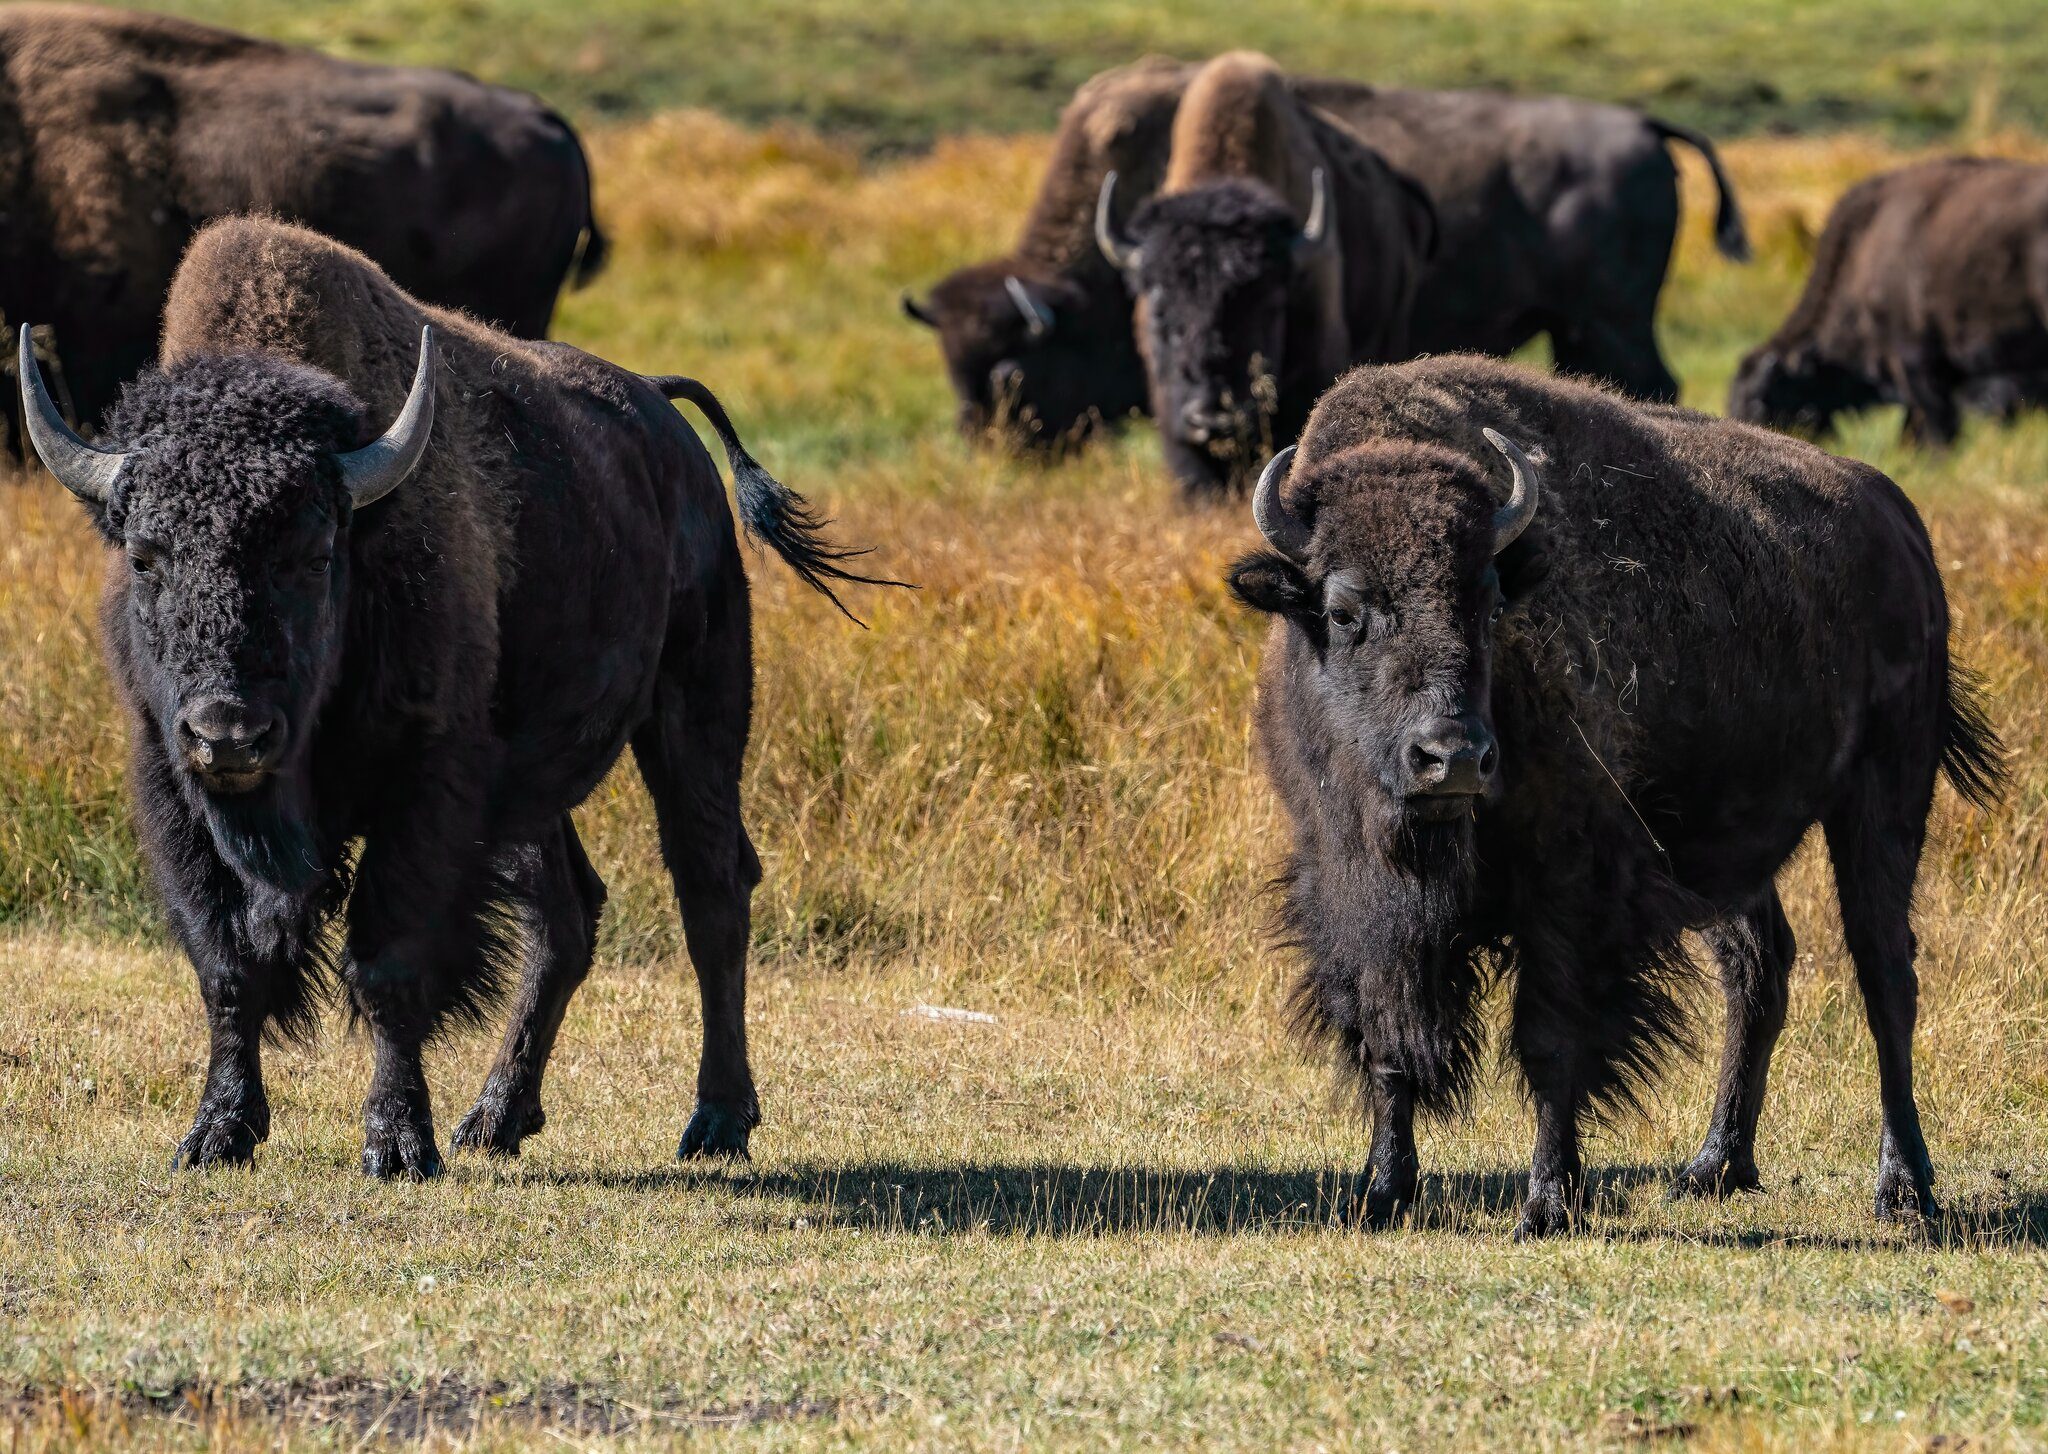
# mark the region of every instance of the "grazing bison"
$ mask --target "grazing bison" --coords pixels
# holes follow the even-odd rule
[[[1770,340],[1743,359],[1731,391],[1730,413],[1752,422],[1825,433],[1840,414],[1888,403],[1904,405],[1906,435],[1929,444],[1947,444],[1956,436],[1964,407],[2002,415],[2048,397],[2048,184],[2048,168],[1990,159],[1951,158],[1926,162],[1870,178],[1846,192],[1829,215],[1806,287],[1792,312]]]
[[[150,362],[172,273],[196,229],[226,213],[266,213],[302,222],[366,252],[404,288],[441,306],[460,307],[528,338],[544,335],[563,278],[588,279],[606,251],[591,214],[589,173],[579,140],[560,117],[533,98],[445,71],[360,65],[167,17],[85,7],[20,5],[0,8],[0,143],[0,314],[50,324],[76,417],[95,422],[123,382]]]
[[[334,973],[375,1046],[362,1165],[373,1176],[432,1176],[439,1168],[421,1049],[450,1021],[481,1012],[516,938],[524,971],[503,1050],[455,1143],[509,1153],[541,1126],[540,1079],[568,999],[587,971],[605,888],[583,853],[570,815],[630,743],[653,800],[704,1003],[704,1053],[681,1155],[743,1152],[758,1114],[743,1025],[750,894],[761,873],[740,816],[739,778],[752,698],[748,585],[718,471],[669,399],[690,399],[712,421],[734,470],[739,520],[818,589],[852,576],[805,506],[750,459],[712,393],[689,378],[645,379],[566,346],[522,341],[404,294],[362,255],[311,232],[268,220],[225,219],[198,235],[170,290],[160,366],[128,386],[97,449],[69,431],[44,389],[23,335],[21,367],[30,436],[49,469],[81,499],[110,548],[103,637],[130,722],[139,833],[175,933],[197,969],[212,1040],[203,1096],[178,1158],[188,1165],[249,1160],[269,1126],[258,1052],[264,1033],[306,1033]]]
[[[1283,913],[1309,964],[1295,996],[1299,1016],[1361,1080],[1374,1125],[1365,1214],[1383,1224],[1417,1193],[1413,1113],[1455,1111],[1471,1087],[1483,1033],[1477,1005],[1492,970],[1512,983],[1511,1040],[1536,1111],[1536,1143],[1521,1235],[1554,1233],[1573,1221],[1581,1185],[1579,1127],[1588,1113],[1631,1099],[1684,1026],[1672,993],[1687,929],[1708,932],[1727,990],[1729,1032],[1711,1131],[1678,1186],[1698,1194],[1756,1185],[1754,1138],[1771,1050],[1784,1020],[1793,943],[1772,879],[1813,823],[1821,823],[1833,861],[1847,940],[1877,1047],[1883,1119],[1876,1202],[1880,1217],[1935,1214],[1932,1174],[1911,1087],[1916,985],[1910,906],[1936,776],[1982,804],[2000,785],[2000,749],[1948,651],[1948,608],[1923,526],[1904,494],[1876,469],[1767,432],[1464,356],[1352,372],[1319,403],[1297,449],[1275,458],[1256,487],[1253,510],[1269,547],[1232,567],[1234,593],[1274,619],[1262,673],[1257,733],[1295,832]]]
[[[1170,156],[1161,192],[1133,214],[1127,232],[1114,219],[1118,173],[1104,177],[1098,205],[1098,244],[1138,300],[1138,335],[1168,464],[1185,489],[1197,493],[1248,483],[1276,440],[1294,438],[1317,395],[1352,364],[1406,357],[1409,313],[1424,263],[1434,246],[1434,214],[1429,199],[1341,125],[1299,100],[1271,59],[1241,51],[1216,58],[1189,81],[1173,124]]]
[[[1710,141],[1695,131],[1619,106],[1563,97],[1512,97],[1489,92],[1381,90],[1337,82],[1304,79],[1296,87],[1305,100],[1342,121],[1389,163],[1425,188],[1437,210],[1440,243],[1423,279],[1410,321],[1409,345],[1418,354],[1458,352],[1508,353],[1547,333],[1558,370],[1606,382],[1637,399],[1675,402],[1679,386],[1660,353],[1655,331],[1655,307],[1668,269],[1680,215],[1677,176],[1665,143],[1678,140],[1699,150],[1717,186],[1716,245],[1725,257],[1746,260],[1750,251],[1736,197]]]
[[[1081,87],[1062,115],[1048,171],[1013,253],[959,269],[936,284],[923,301],[904,295],[905,314],[935,330],[958,403],[959,426],[971,438],[994,438],[1017,447],[1054,448],[1075,442],[1106,422],[1115,423],[1146,404],[1145,373],[1132,339],[1129,298],[1119,274],[1099,256],[1093,234],[1100,180],[1113,169],[1129,180],[1135,196],[1156,186],[1164,168],[1173,117],[1192,67],[1151,58],[1095,76]]]
[[[1731,259],[1749,255],[1738,204],[1710,141],[1696,132],[1626,108],[1563,97],[1520,98],[1487,92],[1393,90],[1322,77],[1293,77],[1288,83],[1304,102],[1342,123],[1428,194],[1437,212],[1438,247],[1423,276],[1408,328],[1414,352],[1509,352],[1546,333],[1561,369],[1602,379],[1640,398],[1675,400],[1678,387],[1655,342],[1654,309],[1666,273],[1679,215],[1677,179],[1665,143],[1679,140],[1700,150],[1718,185],[1716,244]],[[934,291],[932,303],[905,305],[940,331],[964,422],[981,434],[993,383],[1057,426],[1027,437],[1063,437],[1079,418],[1118,418],[1147,402],[1143,362],[1129,340],[1129,294],[1115,271],[1095,256],[1087,221],[1107,170],[1120,173],[1113,221],[1120,227],[1163,177],[1174,112],[1197,65],[1151,60],[1097,77],[1082,88],[1062,125],[1055,157],[1016,256],[963,269]],[[1012,273],[1056,284],[1066,303],[1036,337],[1004,280]],[[1057,337],[1058,357],[1039,353]]]

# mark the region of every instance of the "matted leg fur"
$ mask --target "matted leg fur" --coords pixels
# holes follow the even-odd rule
[[[499,1054],[474,1105],[451,1136],[451,1147],[517,1156],[523,1139],[540,1131],[547,1121],[541,1103],[542,1080],[570,999],[588,975],[606,890],[584,851],[570,816],[565,813],[555,828],[539,842],[514,848],[504,866],[524,934],[521,978]]]

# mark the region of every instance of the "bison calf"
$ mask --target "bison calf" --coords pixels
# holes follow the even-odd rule
[[[1877,1046],[1884,1131],[1877,1180],[1878,1215],[1935,1214],[1931,1169],[1912,1093],[1916,993],[1910,901],[1937,775],[1980,804],[2000,783],[1999,746],[1948,655],[1948,606],[1922,523],[1898,487],[1873,468],[1767,432],[1466,356],[1353,371],[1318,403],[1299,446],[1271,464],[1255,489],[1255,516],[1270,548],[1235,564],[1230,583],[1243,602],[1272,616],[1256,724],[1269,770],[1294,826],[1284,914],[1308,961],[1296,1008],[1361,1079],[1374,1126],[1365,1214],[1383,1224],[1417,1194],[1414,1111],[1453,1112],[1468,1094],[1482,1038],[1478,1006],[1491,969],[1512,984],[1512,1043],[1536,1111],[1536,1145],[1520,1236],[1561,1231],[1574,1219],[1581,1187],[1580,1126],[1591,1111],[1630,1100],[1684,1027],[1673,993],[1687,930],[1707,930],[1727,989],[1729,1033],[1711,1131],[1679,1189],[1707,1193],[1756,1184],[1754,1141],[1771,1049],[1783,1022],[1793,942],[1772,880],[1812,824],[1821,823],[1835,868],[1845,932]]]
[[[2048,168],[2002,160],[1951,158],[1918,164],[1865,180],[1843,195],[1828,218],[1804,292],[1779,331],[1742,361],[1731,390],[1729,413],[1751,422],[1824,434],[1839,415],[1885,404],[1903,405],[1907,437],[1940,446],[1955,439],[1965,407],[2003,415],[2048,396]]]
[[[110,549],[102,618],[105,646],[130,718],[133,787],[142,842],[176,934],[197,970],[212,1040],[204,1092],[179,1157],[187,1166],[248,1160],[270,1126],[259,1053],[265,1032],[306,1032],[334,971],[375,1045],[362,1165],[371,1175],[428,1177],[440,1170],[421,1050],[452,1019],[481,1012],[504,959],[517,949],[523,973],[503,1050],[456,1143],[509,1153],[542,1125],[541,1076],[569,998],[588,971],[605,889],[581,848],[571,814],[630,743],[651,795],[703,998],[704,1052],[681,1154],[743,1153],[759,1116],[743,1024],[750,896],[761,871],[740,816],[739,776],[752,707],[748,588],[732,514],[714,464],[668,400],[688,398],[709,417],[732,463],[740,520],[816,587],[854,577],[803,505],[750,459],[715,398],[694,380],[643,378],[566,346],[525,342],[406,296],[361,254],[301,228],[242,218],[214,224],[196,238],[171,287],[160,365],[127,388],[98,449],[73,435],[50,403],[23,334],[21,369],[30,437],[50,470],[81,499]]]

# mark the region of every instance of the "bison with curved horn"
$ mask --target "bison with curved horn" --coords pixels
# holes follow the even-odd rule
[[[1114,222],[1118,174],[1104,177],[1097,212],[1097,245],[1137,299],[1136,327],[1168,465],[1188,493],[1247,486],[1276,443],[1293,439],[1318,394],[1353,364],[1406,357],[1410,313],[1425,263],[1435,246],[1435,210],[1420,188],[1394,172],[1350,130],[1296,98],[1279,68],[1264,56],[1233,52],[1208,63],[1190,81],[1176,117],[1162,192],[1134,212],[1127,231]]]
[[[1131,335],[1131,302],[1122,280],[1095,250],[1093,221],[1100,182],[1108,171],[1121,171],[1140,197],[1157,185],[1164,167],[1172,121],[1190,67],[1152,57],[1093,77],[1081,87],[1062,114],[1048,171],[1011,252],[958,269],[936,283],[923,298],[903,294],[904,314],[935,332],[958,404],[958,424],[965,435],[1036,451],[1063,448],[1146,407],[1145,374]]]
[[[374,1043],[362,1166],[372,1175],[429,1177],[441,1169],[421,1053],[448,1024],[483,1013],[511,956],[522,968],[504,1047],[455,1144],[511,1154],[542,1125],[541,1075],[570,996],[588,971],[605,888],[580,846],[571,813],[630,745],[652,797],[703,998],[704,1051],[681,1155],[742,1154],[759,1115],[743,1020],[750,897],[761,870],[742,821],[739,786],[753,687],[748,587],[733,515],[712,460],[669,400],[696,403],[720,437],[733,470],[738,522],[822,592],[857,576],[805,505],[752,460],[712,392],[686,377],[647,379],[565,346],[519,341],[460,314],[418,304],[358,252],[286,223],[235,218],[199,234],[170,290],[160,365],[129,385],[98,445],[74,435],[46,393],[23,329],[20,365],[31,438],[49,469],[81,500],[109,548],[102,636],[130,722],[133,791],[141,840],[175,935],[196,967],[212,1042],[203,1093],[178,1159],[190,1166],[249,1160],[270,1126],[260,1053],[265,1035],[307,1033],[335,980]]]
[[[1706,1143],[1676,1185],[1694,1195],[1757,1187],[1756,1132],[1795,947],[1773,880],[1813,823],[1821,825],[1835,869],[1844,931],[1876,1044],[1883,1126],[1875,1198],[1879,1217],[1933,1217],[1933,1174],[1913,1093],[1914,883],[1938,776],[1981,805],[2000,788],[2002,756],[1966,678],[1951,662],[1946,598],[1923,525],[1903,493],[1879,471],[1785,437],[1472,357],[1355,370],[1318,403],[1297,450],[1275,457],[1256,488],[1253,513],[1269,547],[1232,567],[1236,596],[1271,618],[1256,723],[1266,765],[1294,827],[1283,912],[1308,965],[1294,997],[1299,1018],[1360,1082],[1373,1127],[1364,1215],[1382,1225],[1416,1200],[1415,1113],[1452,1114],[1467,1100],[1483,1041],[1480,999],[1494,976],[1510,987],[1509,1037],[1535,1110],[1536,1138],[1521,1236],[1565,1231],[1581,1215],[1581,1130],[1589,1115],[1630,1102],[1686,1027],[1673,991],[1687,969],[1683,935],[1702,930],[1718,958],[1729,1010],[1718,1097]]]

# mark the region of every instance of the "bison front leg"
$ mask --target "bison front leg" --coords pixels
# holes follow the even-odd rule
[[[1372,1119],[1372,1140],[1362,1217],[1364,1225],[1374,1230],[1385,1229],[1413,1207],[1418,1186],[1419,1162],[1413,1134],[1414,1094],[1410,1079],[1396,1071],[1368,1071],[1367,1093]]]
[[[1544,1066],[1530,1075],[1537,1122],[1527,1201],[1514,1232],[1515,1240],[1527,1240],[1568,1232],[1574,1228],[1580,1216],[1583,1185],[1578,1133],[1579,1101],[1568,1071],[1559,1066]]]
[[[209,1060],[201,1100],[192,1125],[173,1156],[175,1167],[191,1168],[252,1163],[256,1146],[269,1136],[270,1112],[262,1077],[260,1047],[264,1018],[256,1006],[250,976],[238,966],[217,965],[200,973],[210,1035]]]
[[[349,996],[373,1043],[373,1080],[364,1104],[363,1170],[373,1177],[424,1180],[441,1174],[422,1050],[452,1013],[478,1011],[493,982],[494,931],[487,919],[496,889],[489,850],[482,846],[481,791],[462,763],[435,754],[422,761],[418,774],[392,797],[399,806],[368,838],[350,905],[348,979]]]

